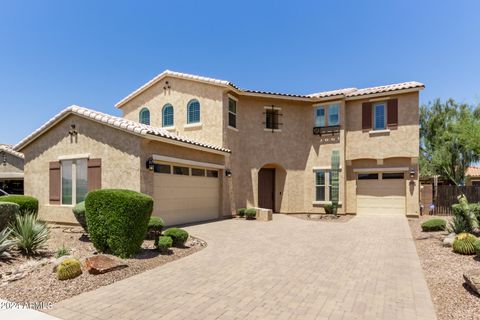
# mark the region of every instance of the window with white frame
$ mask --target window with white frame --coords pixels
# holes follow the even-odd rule
[[[315,110],[315,126],[318,127],[325,127],[326,125],[325,111],[325,107],[317,107]]]
[[[71,205],[76,204],[85,200],[86,195],[88,191],[88,176],[87,159],[78,159],[74,160],[65,160],[61,161],[61,205]]]
[[[340,118],[339,114],[340,106],[339,104],[331,104],[327,106],[319,106],[315,108],[315,126],[317,127],[338,126],[340,122]]]
[[[331,126],[335,126],[339,125],[339,104],[333,104],[328,106],[328,125]]]
[[[236,128],[237,126],[237,121],[236,123],[237,115],[237,101],[234,99],[229,97],[228,100],[228,109],[229,107],[228,114],[228,125],[233,128]]]
[[[324,202],[331,201],[332,197],[332,189],[331,170],[316,170],[315,173],[315,201]]]
[[[378,103],[374,104],[373,109],[373,118],[374,122],[373,129],[376,130],[382,130],[386,129],[386,105],[383,101],[382,103]]]

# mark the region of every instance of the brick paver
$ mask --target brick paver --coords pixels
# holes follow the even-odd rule
[[[207,241],[209,246],[198,253],[132,277],[58,303],[48,313],[64,319],[310,319],[435,319],[434,310],[406,218],[402,216],[358,216],[345,223],[330,223],[304,220],[276,214],[272,222],[229,220],[188,227],[190,233]]]

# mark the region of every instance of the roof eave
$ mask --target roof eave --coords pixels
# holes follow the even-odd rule
[[[409,93],[414,92],[418,92],[424,89],[425,87],[424,85],[418,87],[405,89],[393,90],[385,92],[368,94],[353,96],[346,96],[345,100],[349,101],[354,100],[370,99],[371,98],[382,97],[392,95]]]

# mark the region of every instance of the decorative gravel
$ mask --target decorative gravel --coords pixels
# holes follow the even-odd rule
[[[450,319],[480,319],[480,297],[468,287],[466,285],[463,278],[463,273],[472,269],[476,269],[480,268],[480,263],[475,256],[464,256],[453,252],[451,247],[443,247],[442,242],[444,237],[448,234],[446,231],[434,232],[423,232],[420,227],[421,223],[432,218],[440,218],[448,221],[450,217],[423,216],[418,219],[409,219],[410,227],[416,246],[436,311],[439,320]]]
[[[330,214],[289,214],[289,216],[292,216],[303,220],[314,221],[331,222],[335,222],[340,223],[347,222],[351,219],[354,218],[354,215],[339,214],[336,217]]]
[[[71,250],[70,255],[79,259],[83,263],[85,258],[93,255],[96,251],[86,235],[84,235],[80,227],[50,227],[50,238],[47,245],[47,249],[38,256],[33,258],[27,259],[19,254],[15,254],[13,259],[7,262],[0,260],[0,298],[14,302],[23,303],[41,302],[48,303],[54,303],[68,298],[129,277],[197,252],[205,247],[206,243],[199,239],[192,237],[188,238],[185,248],[172,248],[170,254],[160,254],[154,247],[153,241],[145,240],[140,253],[131,259],[122,259],[116,258],[129,267],[98,275],[92,275],[83,269],[83,274],[74,279],[62,281],[58,280],[56,275],[53,271],[52,261],[56,251],[63,244]],[[25,277],[9,283],[4,280],[21,271]]]

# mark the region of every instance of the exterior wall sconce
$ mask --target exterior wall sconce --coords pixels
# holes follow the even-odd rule
[[[414,168],[411,168],[410,173],[410,177],[413,178],[415,177],[416,171]]]
[[[75,137],[77,136],[78,132],[76,129],[76,125],[75,124],[71,124],[70,126],[69,133],[70,136]]]
[[[150,157],[146,162],[146,167],[148,170],[153,172],[154,170],[154,163],[153,158]]]
[[[232,173],[230,169],[226,169],[225,172],[226,177],[231,177],[232,175]]]

